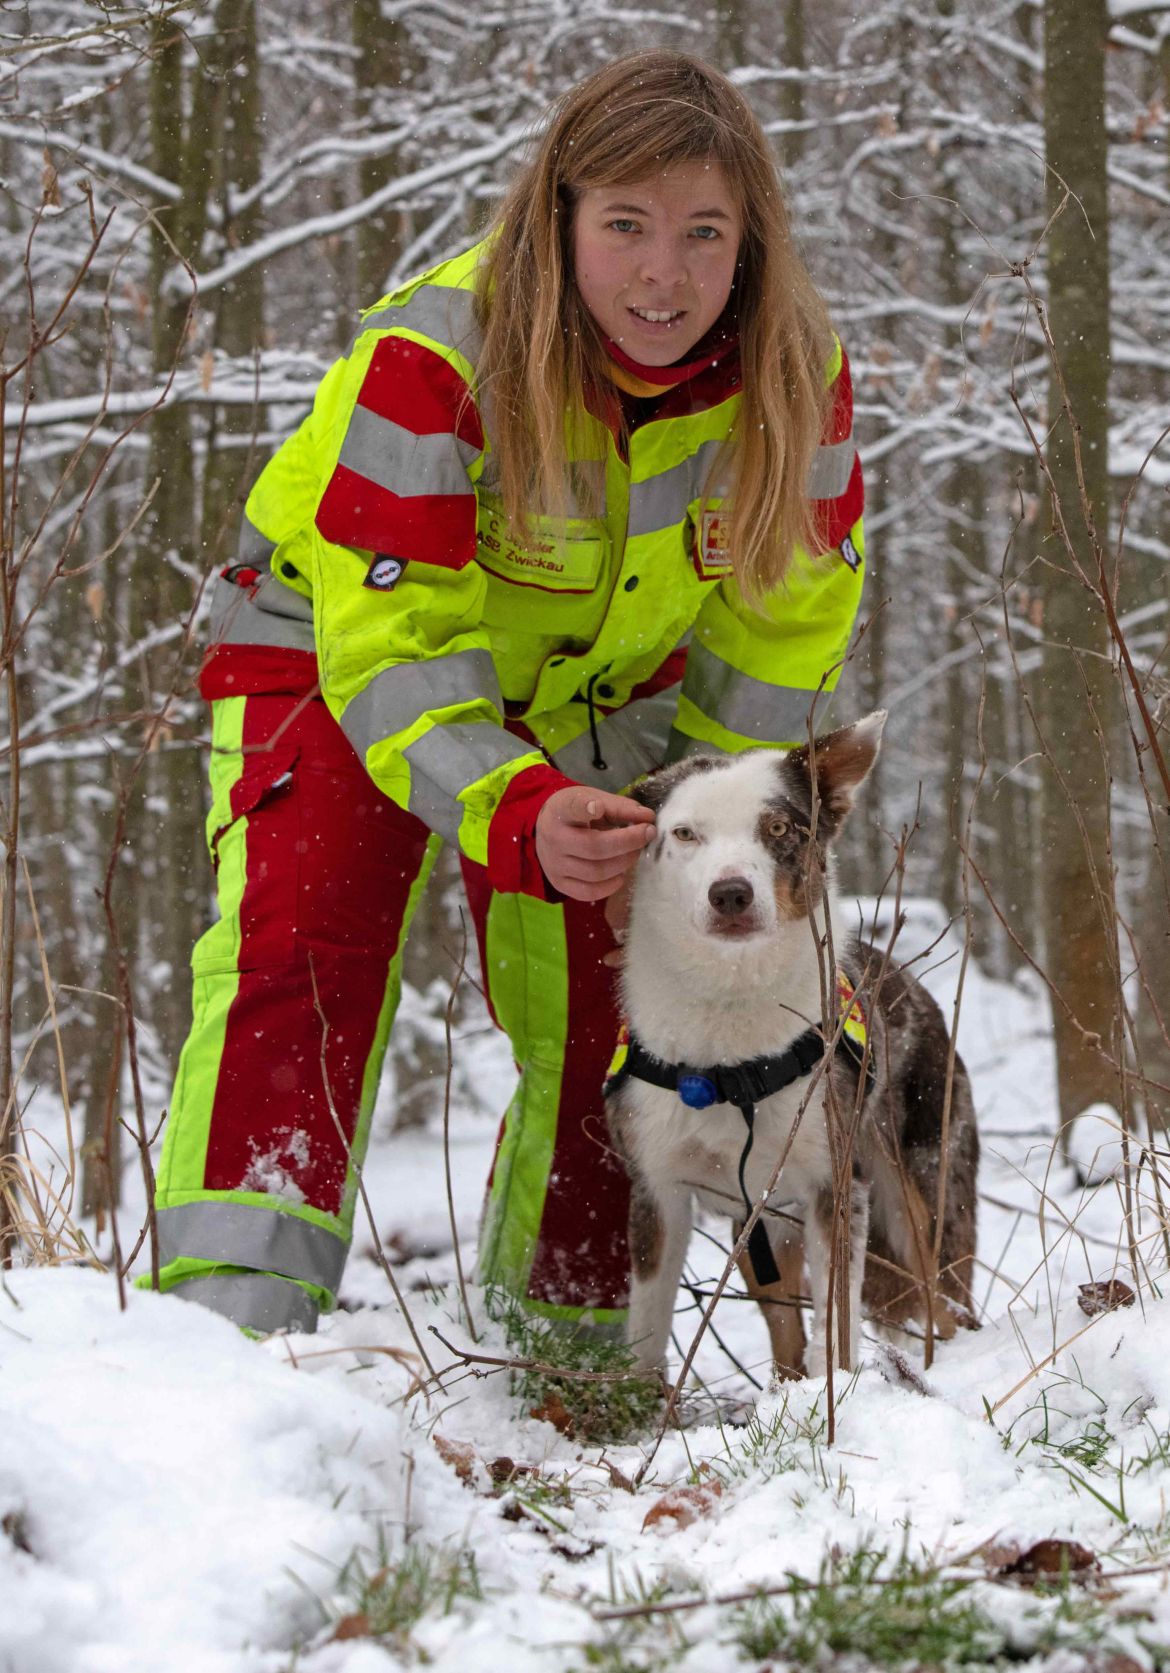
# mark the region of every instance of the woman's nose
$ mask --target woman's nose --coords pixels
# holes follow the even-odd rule
[[[641,252],[641,276],[644,282],[670,287],[674,287],[684,282],[687,275],[685,255],[674,240],[664,238],[647,240]]]

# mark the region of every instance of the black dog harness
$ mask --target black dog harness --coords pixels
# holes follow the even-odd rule
[[[745,1208],[745,1220],[751,1218],[752,1204],[746,1188],[745,1169],[753,1146],[756,1103],[808,1076],[825,1055],[825,1042],[819,1029],[811,1026],[780,1053],[764,1055],[736,1064],[698,1068],[684,1064],[667,1064],[650,1053],[631,1032],[623,1056],[621,1047],[604,1090],[608,1098],[630,1077],[676,1093],[684,1105],[697,1111],[728,1102],[739,1109],[748,1130],[738,1167],[739,1185]],[[852,986],[841,976],[838,989],[845,1025],[838,1038],[836,1049],[865,1080],[863,1098],[872,1089],[874,1074],[863,1013]],[[762,1286],[777,1282],[780,1277],[762,1215],[752,1228],[747,1247],[756,1281]],[[860,1013],[860,1024],[848,1025]]]

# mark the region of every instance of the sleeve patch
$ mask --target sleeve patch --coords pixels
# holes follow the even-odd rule
[[[384,592],[392,591],[404,573],[408,562],[386,554],[377,554],[370,566],[363,583],[364,587]]]

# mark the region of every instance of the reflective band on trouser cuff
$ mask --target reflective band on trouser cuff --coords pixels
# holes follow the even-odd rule
[[[809,717],[815,702],[819,719],[827,695],[805,689],[774,685],[740,672],[698,642],[690,650],[681,693],[706,716],[722,728],[747,738],[771,742],[800,742],[807,738]]]
[[[677,683],[652,696],[637,700],[619,711],[597,719],[597,743],[605,768],[597,768],[594,740],[588,730],[553,753],[552,760],[558,769],[577,782],[620,792],[644,774],[664,764],[673,721],[676,715],[681,684]]]
[[[228,1318],[239,1327],[267,1335],[284,1328],[311,1334],[316,1331],[319,1309],[314,1297],[295,1283],[266,1273],[216,1274],[186,1280],[169,1292],[179,1298],[191,1301]]]
[[[423,283],[405,304],[376,309],[363,318],[354,342],[366,330],[388,331],[394,329],[405,329],[453,348],[474,362],[478,357],[481,336],[474,315],[475,296],[471,289]]]
[[[502,701],[493,658],[487,649],[462,651],[421,661],[404,662],[382,670],[347,705],[341,717],[342,728],[363,763],[371,746],[404,731],[429,712],[478,701],[488,701],[501,711]]]
[[[842,441],[834,444],[822,444],[816,451],[810,468],[806,490],[809,499],[834,499],[844,494],[850,482],[856,450],[854,441],[851,435]]]
[[[157,1214],[160,1260],[165,1264],[177,1258],[204,1259],[263,1272],[275,1272],[336,1292],[346,1260],[347,1245],[335,1234],[318,1225],[276,1209],[252,1206],[228,1199],[216,1201],[198,1201],[160,1209]]]
[[[309,601],[268,575],[251,591],[216,576],[213,583],[209,638],[210,648],[226,644],[249,644],[315,652],[315,643],[312,608]]]
[[[416,434],[359,404],[353,409],[339,457],[339,464],[381,487],[401,496],[422,495],[475,496],[466,469],[479,455],[480,450],[450,433]]]
[[[631,483],[629,493],[628,537],[648,534],[679,524],[685,515],[688,505],[707,491],[709,476],[724,445],[722,441],[708,440],[683,462],[641,481]],[[711,487],[711,498],[720,497],[721,490]]]
[[[436,724],[401,752],[411,769],[408,811],[452,843],[457,844],[465,810],[457,794],[501,766],[533,754],[532,746],[512,736],[493,721],[456,722]]]

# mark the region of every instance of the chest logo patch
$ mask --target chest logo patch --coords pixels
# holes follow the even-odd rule
[[[585,528],[563,521],[558,528],[548,528],[549,519],[540,519],[542,526],[534,527],[525,543],[518,540],[496,510],[483,506],[479,515],[477,535],[477,559],[482,567],[503,581],[550,592],[589,593],[598,585],[602,564],[602,541]]]
[[[730,536],[730,515],[721,511],[703,511],[700,527],[696,531],[694,559],[697,572],[701,580],[712,580],[720,578],[731,571]]]

